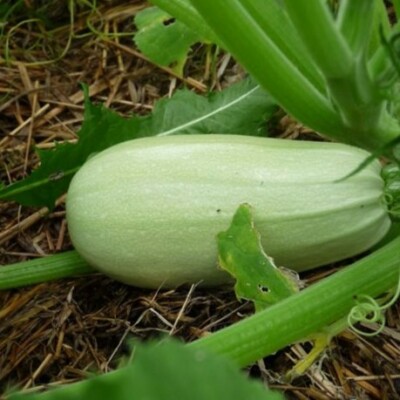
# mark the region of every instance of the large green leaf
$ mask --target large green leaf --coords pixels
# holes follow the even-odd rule
[[[234,363],[224,357],[213,355],[201,350],[192,350],[177,342],[169,341],[165,343],[141,345],[136,348],[133,362],[113,372],[92,378],[85,381],[45,392],[40,394],[16,394],[11,396],[9,400],[112,400],[219,400],[223,399],[236,400],[283,400],[283,396],[279,393],[270,391],[260,383],[247,379]]]
[[[120,142],[142,137],[161,135],[212,133],[252,135],[266,135],[265,122],[270,118],[276,107],[270,96],[251,79],[246,79],[220,92],[214,92],[206,96],[198,95],[186,89],[176,92],[172,98],[159,100],[152,113],[147,117],[136,116],[126,119],[101,105],[93,105],[86,96],[84,122],[78,134],[79,140],[77,144],[60,144],[54,150],[39,150],[41,165],[27,178],[0,190],[0,200],[13,200],[27,206],[45,206],[52,208],[56,199],[67,191],[68,186],[73,176],[90,155]]]

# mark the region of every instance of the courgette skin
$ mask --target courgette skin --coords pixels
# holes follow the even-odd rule
[[[216,134],[146,138],[125,142],[112,147],[89,159],[72,180],[67,197],[67,218],[70,236],[77,251],[95,268],[125,283],[147,288],[175,287],[181,284],[201,282],[208,287],[229,282],[228,275],[217,268],[216,234],[228,228],[235,211],[240,204],[247,203],[253,207],[255,224],[261,235],[264,248],[277,264],[299,271],[313,268],[355,255],[374,245],[385,235],[391,224],[383,199],[384,186],[378,162],[372,163],[359,173],[346,180],[336,182],[355,169],[369,154],[364,151],[347,145]]]

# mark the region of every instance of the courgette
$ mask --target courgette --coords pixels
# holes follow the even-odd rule
[[[354,170],[369,155],[364,150],[341,144],[215,134],[143,138],[118,144],[90,158],[73,178],[67,195],[67,218],[70,236],[76,249],[93,267],[123,282],[142,287],[175,287],[180,284],[201,282],[209,286],[226,283],[231,278],[217,267],[216,234],[228,228],[235,211],[240,204],[247,203],[253,207],[255,225],[261,235],[264,248],[277,265],[301,271],[334,262],[363,252],[378,242],[388,231],[391,223],[384,197],[384,183],[380,175],[381,167],[377,160],[346,180],[340,180]]]

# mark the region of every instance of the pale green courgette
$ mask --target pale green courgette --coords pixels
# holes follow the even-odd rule
[[[317,142],[293,141],[229,135],[194,135],[137,139],[114,146],[88,160],[72,180],[67,197],[67,216],[69,231],[75,248],[93,267],[123,282],[143,287],[174,287],[183,283],[202,282],[207,285],[216,285],[229,281],[228,275],[217,267],[216,234],[228,228],[235,211],[240,204],[248,202],[253,208],[256,227],[261,234],[265,251],[275,259],[276,264],[300,271],[331,263],[360,253],[375,244],[385,235],[391,224],[384,198],[384,185],[379,162],[373,162],[356,175],[344,180],[339,180],[355,169],[369,154],[364,151],[347,145]]]

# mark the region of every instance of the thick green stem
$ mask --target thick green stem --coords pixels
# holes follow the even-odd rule
[[[381,39],[382,32],[385,36],[385,37],[389,36],[392,29],[391,23],[389,19],[389,15],[386,8],[384,1],[377,1],[377,7],[372,25],[372,32],[368,48],[368,59],[370,59],[381,46],[382,38]],[[375,79],[372,77],[373,81]]]
[[[338,78],[346,75],[350,73],[353,66],[353,55],[350,48],[336,26],[332,15],[325,1],[319,0],[285,0],[285,5],[291,19],[299,34],[313,59],[326,77],[331,78]]]
[[[398,55],[396,49],[398,47],[400,27],[400,23],[398,21],[390,30],[385,28],[383,24],[379,25],[379,29],[383,26],[383,31],[379,30],[379,40],[381,45],[376,48],[369,60],[368,64],[368,68],[373,80],[378,84],[381,89],[387,90],[393,88],[393,83],[398,80]],[[397,59],[397,65],[395,64]]]
[[[349,15],[357,16],[353,9],[343,16],[343,29],[351,36],[349,44],[322,0],[285,0],[287,12],[274,1],[231,0],[227,8],[225,0],[215,0],[208,2],[201,0],[190,0],[193,6],[224,44],[225,48],[233,54],[254,77],[277,101],[287,112],[307,126],[336,140],[360,146],[370,151],[375,151],[393,140],[399,135],[400,127],[384,118],[386,103],[375,80],[371,76],[366,59],[367,55],[366,43],[361,40],[361,32],[349,32]],[[305,58],[311,54],[315,67],[299,62],[290,52],[300,36],[302,40],[302,48],[306,48]],[[290,34],[285,45],[278,38],[277,29],[273,23],[267,21],[280,21],[290,33],[296,27],[299,37]],[[358,25],[360,31],[371,29],[361,22]],[[321,77],[326,86],[325,92],[321,87]],[[353,48],[357,48],[357,54],[352,52]],[[360,53],[361,46],[366,48]]]
[[[9,265],[0,267],[0,290],[5,290],[54,280],[69,277],[95,272],[82,257],[75,251],[71,251],[58,254]]]
[[[307,57],[307,50],[299,36],[288,15],[284,7],[277,0],[266,2],[263,0],[241,0],[243,5],[260,28],[291,63],[297,67],[302,74],[322,95],[326,95],[326,88],[325,79],[316,67],[311,57]]]
[[[231,326],[190,344],[189,346],[222,354],[234,360],[241,366],[246,366],[294,342],[308,337],[314,333],[320,331],[346,316],[355,304],[355,298],[359,295],[378,296],[396,286],[400,273],[400,236],[390,243],[363,259],[337,273],[273,306]],[[94,272],[92,268],[74,251],[20,263],[0,268],[0,289],[6,289]]]
[[[333,96],[337,98],[342,106],[343,117],[346,119],[346,123],[351,126],[353,125],[360,131],[368,131],[374,126],[378,125],[384,102],[382,97],[376,84],[370,76],[368,68],[369,47],[374,28],[374,22],[380,10],[379,5],[380,3],[375,0],[367,0],[360,2],[355,2],[351,0],[344,0],[341,4],[337,18],[338,36],[343,36],[352,52],[354,66],[350,75],[341,79],[342,86],[339,83],[339,88],[335,86],[335,82],[328,80]],[[337,89],[336,93],[332,90]]]
[[[369,143],[371,135],[380,133],[377,129],[384,103],[379,91],[369,75],[367,64],[368,47],[373,27],[373,18],[377,9],[375,0],[365,0],[361,2],[345,1],[340,4],[338,19],[336,22],[324,1],[318,0],[285,0],[286,7],[293,22],[298,32],[314,61],[325,77],[333,102],[336,106],[343,120],[344,124],[354,132],[353,138],[360,136],[362,142]]]
[[[344,140],[348,137],[346,129],[328,97],[320,92],[320,88],[315,86],[301,71],[299,67],[284,52],[265,31],[264,20],[254,18],[254,10],[246,2],[239,0],[231,0],[228,8],[225,0],[206,1],[202,0],[190,0],[193,5],[209,25],[221,39],[227,49],[278,102],[286,111],[300,121],[318,131]],[[272,19],[276,17],[269,1],[264,1],[259,12],[263,13]],[[294,29],[290,25],[289,29]]]
[[[379,10],[379,3],[375,0],[366,0],[353,2],[355,0],[342,0],[337,19],[337,25],[342,35],[345,39],[352,52],[356,55],[367,52],[373,31],[375,15]]]
[[[379,296],[397,285],[400,275],[400,236],[391,242],[377,251],[352,265],[333,275],[280,302],[273,306],[229,327],[189,344],[190,347],[214,352],[233,359],[241,366],[246,366],[292,343],[306,338],[345,317],[354,305],[358,295]],[[93,269],[74,251],[25,262],[0,268],[0,290],[56,279],[93,272]]]
[[[337,273],[271,307],[227,328],[194,342],[189,345],[194,348],[212,351],[219,354],[223,354],[234,360],[241,366],[246,366],[265,356],[270,355],[282,348],[292,343],[303,339],[342,318],[347,314],[355,304],[355,298],[359,295],[378,296],[396,286],[399,279],[400,269],[400,237],[396,239],[381,249]]]

